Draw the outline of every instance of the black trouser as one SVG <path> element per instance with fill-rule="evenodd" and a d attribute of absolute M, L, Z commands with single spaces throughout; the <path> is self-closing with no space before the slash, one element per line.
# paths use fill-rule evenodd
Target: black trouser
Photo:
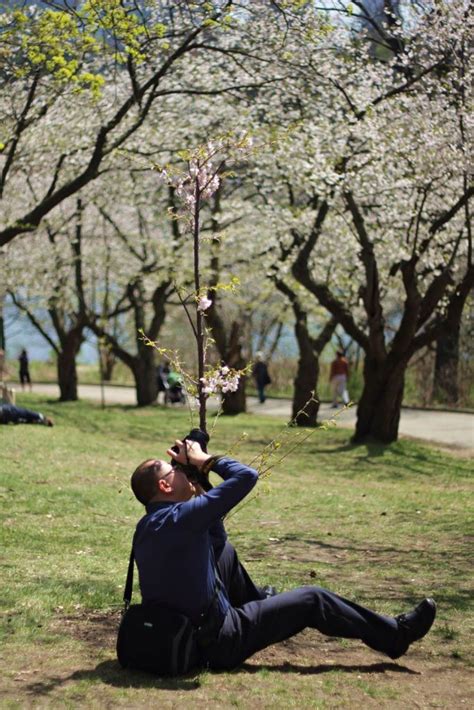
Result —
<path fill-rule="evenodd" d="M 260 600 L 266 598 L 265 592 L 257 587 L 252 580 L 244 567 L 240 562 L 233 546 L 227 541 L 225 545 L 216 557 L 217 565 L 220 578 L 226 589 L 229 600 L 233 607 L 239 607 L 251 601 Z"/>
<path fill-rule="evenodd" d="M 31 384 L 31 378 L 28 370 L 20 370 L 19 375 L 21 385 L 27 383 Z"/>
<path fill-rule="evenodd" d="M 22 423 L 29 424 L 27 423 L 44 424 L 44 419 L 43 415 L 35 411 L 9 404 L 0 405 L 0 423 L 6 424 L 10 423 L 17 424 Z"/>
<path fill-rule="evenodd" d="M 264 403 L 266 399 L 265 394 L 265 385 L 257 383 L 258 396 L 259 398 L 260 403 Z"/>
<path fill-rule="evenodd" d="M 314 586 L 302 587 L 264 599 L 238 561 L 234 548 L 227 543 L 218 561 L 218 565 L 222 581 L 228 590 L 233 607 L 228 611 L 216 640 L 205 649 L 205 660 L 212 669 L 230 669 L 236 667 L 256 652 L 270 645 L 289 638 L 308 627 L 314 628 L 328 636 L 359 639 L 371 648 L 384 653 L 390 653 L 398 641 L 398 625 L 394 618 L 380 615 L 324 589 Z"/>

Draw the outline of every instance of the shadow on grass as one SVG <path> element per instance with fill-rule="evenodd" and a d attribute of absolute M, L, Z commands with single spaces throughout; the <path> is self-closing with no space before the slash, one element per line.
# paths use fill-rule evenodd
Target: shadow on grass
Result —
<path fill-rule="evenodd" d="M 386 444 L 369 439 L 359 443 L 355 443 L 350 440 L 331 448 L 320 447 L 310 448 L 309 453 L 327 456 L 329 462 L 334 455 L 338 456 L 351 455 L 350 465 L 344 471 L 345 477 L 353 479 L 369 473 L 373 476 L 374 470 L 381 466 L 379 478 L 399 480 L 405 479 L 413 474 L 431 477 L 435 475 L 448 473 L 463 476 L 468 474 L 468 468 L 463 461 L 451 460 L 447 469 L 447 462 L 437 449 L 429 448 L 429 444 L 425 445 L 403 441 L 399 441 Z"/>
<path fill-rule="evenodd" d="M 44 696 L 52 692 L 57 688 L 74 681 L 100 682 L 118 688 L 150 688 L 166 690 L 186 691 L 198 689 L 201 684 L 198 675 L 186 676 L 174 678 L 164 678 L 137 671 L 123 670 L 117 661 L 108 660 L 98 664 L 94 669 L 78 670 L 67 676 L 56 676 L 42 682 L 34 683 L 28 686 L 28 693 L 35 695 Z"/>
<path fill-rule="evenodd" d="M 389 672 L 394 672 L 413 675 L 420 675 L 420 672 L 416 671 L 404 666 L 389 662 L 381 662 L 369 664 L 324 664 L 313 666 L 304 666 L 295 664 L 288 662 L 276 665 L 255 665 L 245 664 L 234 673 L 244 672 L 254 674 L 262 671 L 267 672 L 290 673 L 297 673 L 303 675 L 316 675 L 324 673 L 339 672 L 351 673 L 378 674 Z"/>
<path fill-rule="evenodd" d="M 119 688 L 148 688 L 181 691 L 190 691 L 199 689 L 201 685 L 199 674 L 195 674 L 176 678 L 164 678 L 136 671 L 127 671 L 122 669 L 117 661 L 108 660 L 98 664 L 94 669 L 76 671 L 68 676 L 62 677 L 53 677 L 46 681 L 34 683 L 28 686 L 28 693 L 37 696 L 46 696 L 57 688 L 73 681 L 101 682 L 107 685 Z M 286 663 L 275 665 L 255 665 L 245 664 L 231 672 L 233 675 L 240 674 L 256 674 L 260 672 L 268 672 L 284 674 L 316 675 L 337 672 L 365 674 L 382 674 L 386 672 L 394 672 L 404 674 L 419 675 L 419 672 L 397 664 L 389 663 L 355 664 L 322 664 L 311 666 L 304 666 L 291 663 Z M 216 673 L 223 674 L 230 671 L 216 671 Z"/>

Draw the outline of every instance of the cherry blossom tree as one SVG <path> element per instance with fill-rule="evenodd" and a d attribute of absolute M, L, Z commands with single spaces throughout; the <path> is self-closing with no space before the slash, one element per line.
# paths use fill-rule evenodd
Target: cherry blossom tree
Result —
<path fill-rule="evenodd" d="M 105 288 L 102 277 L 102 297 L 93 304 L 89 302 L 87 313 L 88 325 L 104 345 L 131 370 L 135 381 L 138 406 L 145 406 L 155 402 L 157 394 L 155 351 L 146 345 L 146 339 L 153 341 L 157 339 L 165 322 L 167 304 L 175 290 L 176 268 L 181 259 L 186 259 L 186 242 L 177 225 L 168 219 L 167 210 L 174 205 L 173 195 L 159 189 L 143 173 L 138 180 L 122 175 L 119 183 L 112 187 L 113 178 L 107 181 L 109 190 L 101 195 L 95 195 L 94 201 L 106 235 L 108 255 L 109 288 Z M 130 337 L 126 339 L 116 332 L 116 318 L 130 318 Z M 120 207 L 110 211 L 110 195 Z"/>
<path fill-rule="evenodd" d="M 147 156 L 173 152 L 180 143 L 171 126 L 167 135 L 161 130 L 152 139 L 146 128 L 177 112 L 186 117 L 191 99 L 195 108 L 200 97 L 211 99 L 229 95 L 235 105 L 239 97 L 249 97 L 266 81 L 265 70 L 272 52 L 265 37 L 269 26 L 285 14 L 273 12 L 277 4 L 264 2 L 234 12 L 233 2 L 198 2 L 177 7 L 172 3 L 150 0 L 138 3 L 98 0 L 93 4 L 86 2 L 65 3 L 45 2 L 38 8 L 27 2 L 22 10 L 1 13 L 6 91 L 0 98 L 3 123 L 0 150 L 4 161 L 2 171 L 3 225 L 0 229 L 0 244 L 7 244 L 23 233 L 35 231 L 45 219 L 55 221 L 58 207 L 93 183 L 99 195 L 101 191 L 100 180 L 119 165 L 124 154 Z M 99 317 L 95 309 L 88 313 L 89 324 L 101 338 L 114 337 L 104 325 L 106 314 L 113 318 L 127 308 L 135 313 L 137 328 L 146 330 L 143 318 L 143 299 L 149 300 L 149 290 L 141 277 L 128 283 L 128 304 L 105 309 Z M 149 350 L 137 344 L 140 351 L 138 360 L 127 358 L 137 379 L 155 381 L 149 376 L 154 361 Z M 152 318 L 148 335 L 155 338 L 163 318 Z M 138 396 L 140 403 L 150 402 L 154 395 L 151 390 Z M 118 238 L 123 225 L 109 221 Z M 161 311 L 164 302 L 155 291 L 157 308 Z M 161 283 L 163 298 L 170 280 Z M 143 263 L 141 268 L 149 275 L 149 265 Z M 113 345 L 118 353 L 120 345 L 115 337 Z M 252 35 L 247 31 L 252 22 Z M 285 43 L 278 37 L 279 47 Z"/>
<path fill-rule="evenodd" d="M 318 49 L 318 64 L 309 53 L 292 57 L 299 89 L 281 99 L 289 123 L 293 118 L 294 132 L 275 156 L 283 169 L 276 193 L 268 198 L 276 220 L 288 224 L 284 247 L 291 256 L 284 266 L 337 320 L 365 352 L 364 389 L 358 408 L 356 441 L 371 436 L 383 441 L 396 440 L 406 366 L 414 353 L 438 337 L 456 303 L 464 302 L 473 282 L 472 243 L 464 213 L 474 190 L 467 176 L 471 148 L 461 134 L 460 115 L 467 135 L 467 125 L 472 126 L 472 115 L 465 109 L 471 100 L 472 70 L 462 49 L 467 39 L 466 2 L 451 2 L 439 13 L 421 18 L 415 28 L 416 50 L 405 42 L 405 52 L 383 62 L 373 62 L 367 47 L 344 39 L 344 28 L 334 28 L 328 35 L 339 50 L 335 54 L 329 46 Z M 390 324 L 387 319 L 397 301 L 400 305 L 400 319 Z M 284 200 L 289 184 L 297 200 Z M 415 68 L 406 74 L 399 70 L 400 62 Z M 355 290 L 358 303 L 349 308 Z M 327 274 L 328 258 L 334 266 Z"/>
<path fill-rule="evenodd" d="M 20 241 L 6 251 L 7 263 L 5 281 L 10 297 L 18 309 L 25 314 L 31 323 L 51 347 L 57 357 L 57 374 L 61 401 L 73 401 L 78 399 L 77 384 L 76 358 L 84 341 L 87 322 L 84 294 L 84 262 L 83 203 L 79 197 L 74 205 L 64 204 L 63 219 L 51 223 L 45 220 L 46 242 L 42 233 L 31 237 L 28 254 L 37 256 L 26 264 L 26 250 Z"/>
<path fill-rule="evenodd" d="M 166 301 L 172 290 L 173 255 L 169 248 L 172 242 L 166 210 L 166 200 L 155 189 L 151 197 L 147 191 L 149 187 L 142 178 L 138 184 L 124 174 L 109 176 L 101 181 L 102 193 L 89 191 L 76 201 L 76 208 L 65 201 L 61 209 L 63 219 L 59 221 L 59 211 L 55 212 L 55 221 L 45 220 L 37 234 L 29 237 L 29 249 L 27 253 L 22 238 L 7 246 L 7 282 L 12 299 L 51 346 L 57 355 L 58 379 L 62 401 L 77 399 L 76 357 L 84 340 L 86 328 L 95 333 L 102 347 L 106 346 L 130 368 L 135 379 L 138 405 L 151 404 L 156 398 L 156 378 L 153 352 L 146 348 L 137 330 L 141 329 L 156 338 L 164 322 Z M 127 323 L 132 318 L 131 337 L 126 337 Z M 44 243 L 43 229 L 47 230 L 47 244 Z M 121 332 L 117 333 L 117 321 L 121 322 Z M 109 208 L 114 201 L 116 206 L 112 212 Z M 29 268 L 25 268 L 25 259 L 29 261 Z"/>

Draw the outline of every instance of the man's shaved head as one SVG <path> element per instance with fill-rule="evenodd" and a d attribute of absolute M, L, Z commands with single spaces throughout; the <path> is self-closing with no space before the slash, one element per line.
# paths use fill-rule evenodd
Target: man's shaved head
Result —
<path fill-rule="evenodd" d="M 149 459 L 141 463 L 133 473 L 131 479 L 131 487 L 136 497 L 143 505 L 147 505 L 149 502 L 158 492 L 157 485 L 160 477 L 160 473 L 162 462 L 156 459 Z"/>

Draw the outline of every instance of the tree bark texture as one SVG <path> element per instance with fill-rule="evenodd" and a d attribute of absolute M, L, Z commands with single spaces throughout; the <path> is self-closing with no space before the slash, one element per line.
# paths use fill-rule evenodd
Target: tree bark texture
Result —
<path fill-rule="evenodd" d="M 359 443 L 368 438 L 373 438 L 384 443 L 390 443 L 397 440 L 404 386 L 404 379 L 406 368 L 406 362 L 390 362 L 389 357 L 381 363 L 367 355 L 364 364 L 364 389 L 358 405 L 356 430 L 353 439 L 354 443 Z"/>
<path fill-rule="evenodd" d="M 76 359 L 83 341 L 82 328 L 68 332 L 62 339 L 61 348 L 57 354 L 57 367 L 58 383 L 60 391 L 60 401 L 78 401 L 78 384 L 76 363 Z"/>
<path fill-rule="evenodd" d="M 137 400 L 138 407 L 152 405 L 156 400 L 158 391 L 157 386 L 156 368 L 154 358 L 154 349 L 148 346 L 147 349 L 140 353 L 139 357 L 133 358 L 133 364 L 131 368 L 134 376 Z"/>
<path fill-rule="evenodd" d="M 314 351 L 308 338 L 302 338 L 297 336 L 298 341 L 299 353 L 297 372 L 294 381 L 294 389 L 292 407 L 292 422 L 298 426 L 307 427 L 311 427 L 316 426 L 319 407 L 319 401 L 313 398 L 319 375 L 319 357 Z"/>
<path fill-rule="evenodd" d="M 444 332 L 437 340 L 433 385 L 433 398 L 438 401 L 452 405 L 456 405 L 459 398 L 458 378 L 459 352 L 460 322 L 453 329 L 448 332 Z"/>
<path fill-rule="evenodd" d="M 294 385 L 292 409 L 292 421 L 295 425 L 305 427 L 316 426 L 319 407 L 319 402 L 315 395 L 319 377 L 319 357 L 324 348 L 331 338 L 338 322 L 333 316 L 327 321 L 318 337 L 313 337 L 309 334 L 307 313 L 301 304 L 295 291 L 284 281 L 276 275 L 273 280 L 277 288 L 290 301 L 295 317 L 295 323 L 294 330 L 299 352 L 297 371 L 294 381 Z"/>
<path fill-rule="evenodd" d="M 222 401 L 222 413 L 225 415 L 236 415 L 246 411 L 246 377 L 242 376 L 239 381 L 238 389 L 234 392 L 224 393 Z"/>
<path fill-rule="evenodd" d="M 99 347 L 99 356 L 101 364 L 101 369 L 102 375 L 104 382 L 111 382 L 114 368 L 116 363 L 116 357 L 109 347 Z"/>
<path fill-rule="evenodd" d="M 241 335 L 243 324 L 238 321 L 233 321 L 226 349 L 223 354 L 223 360 L 225 364 L 231 368 L 238 370 L 244 369 L 247 363 L 242 354 Z M 241 376 L 239 380 L 238 389 L 234 392 L 228 392 L 223 394 L 222 403 L 222 413 L 225 415 L 235 415 L 246 411 L 246 376 Z"/>

